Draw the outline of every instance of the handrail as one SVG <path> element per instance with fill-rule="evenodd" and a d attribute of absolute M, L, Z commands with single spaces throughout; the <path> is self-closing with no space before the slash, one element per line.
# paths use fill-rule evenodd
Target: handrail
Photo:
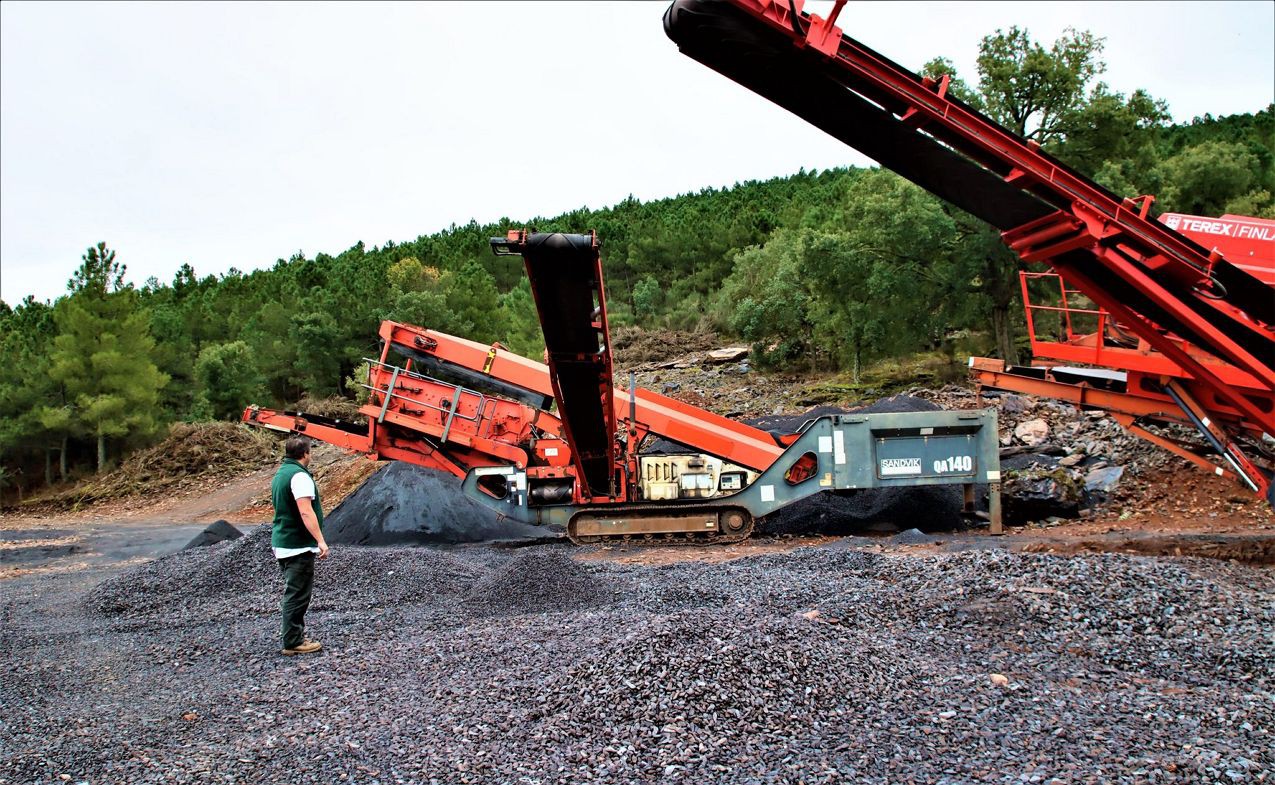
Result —
<path fill-rule="evenodd" d="M 369 364 L 393 371 L 390 384 L 384 388 L 362 383 L 358 385 L 385 397 L 380 420 L 384 417 L 390 401 L 396 399 L 448 414 L 448 432 L 452 419 L 460 419 L 476 423 L 480 422 L 490 398 L 481 392 L 425 375 L 407 371 L 400 367 L 368 359 Z M 475 414 L 471 416 L 462 414 L 455 410 L 421 401 L 400 393 L 396 393 L 398 379 L 403 376 L 447 387 L 456 391 L 453 401 L 458 405 L 460 393 L 469 393 L 478 397 L 478 401 Z"/>

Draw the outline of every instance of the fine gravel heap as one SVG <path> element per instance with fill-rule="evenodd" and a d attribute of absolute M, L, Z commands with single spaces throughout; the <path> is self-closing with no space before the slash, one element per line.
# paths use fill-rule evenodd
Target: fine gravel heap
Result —
<path fill-rule="evenodd" d="M 1269 782 L 1274 763 L 1272 574 L 1261 569 L 1213 561 L 1116 556 L 1063 557 L 990 551 L 921 555 L 901 548 L 868 554 L 841 543 L 714 564 L 687 561 L 662 567 L 577 562 L 587 551 L 546 544 L 523 549 L 343 548 L 319 565 L 309 631 L 326 646 L 321 654 L 286 659 L 277 653 L 277 575 L 264 526 L 237 540 L 164 557 L 108 580 L 78 598 L 5 597 L 0 619 L 0 782 L 573 783 L 577 782 L 1134 783 Z"/>
<path fill-rule="evenodd" d="M 470 499 L 462 492 L 460 480 L 450 474 L 394 460 L 373 474 L 325 516 L 325 532 L 330 543 L 354 545 L 451 544 L 494 541 L 531 542 L 557 536 L 557 532 L 498 516 L 495 512 Z"/>
<path fill-rule="evenodd" d="M 180 626 L 194 622 L 237 618 L 247 614 L 275 614 L 281 593 L 280 572 L 270 547 L 271 525 L 265 524 L 228 543 L 182 551 L 107 580 L 86 594 L 84 602 L 88 611 L 127 626 L 143 627 L 156 624 Z M 487 573 L 481 566 L 443 551 L 378 548 L 335 548 L 316 571 L 312 611 L 377 609 L 453 596 Z"/>

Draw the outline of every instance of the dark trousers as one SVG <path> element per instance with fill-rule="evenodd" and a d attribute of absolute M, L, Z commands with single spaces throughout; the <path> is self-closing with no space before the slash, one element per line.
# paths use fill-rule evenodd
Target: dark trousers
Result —
<path fill-rule="evenodd" d="M 304 617 L 311 600 L 315 558 L 315 553 L 308 552 L 291 557 L 277 560 L 281 569 L 285 587 L 281 607 L 282 620 L 281 625 L 282 644 L 285 649 L 295 648 L 305 642 Z"/>

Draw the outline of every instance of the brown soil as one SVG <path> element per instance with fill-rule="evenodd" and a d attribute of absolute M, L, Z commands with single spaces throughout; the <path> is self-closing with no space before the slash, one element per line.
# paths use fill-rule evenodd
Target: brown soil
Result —
<path fill-rule="evenodd" d="M 712 332 L 661 331 L 646 331 L 636 327 L 627 326 L 614 328 L 611 332 L 613 354 L 618 368 L 667 359 L 671 354 L 703 353 L 725 346 L 724 339 Z"/>
<path fill-rule="evenodd" d="M 1185 556 L 1226 560 L 1262 565 L 1275 564 L 1275 536 L 1232 537 L 1203 535 L 1170 534 L 1156 537 L 1127 537 L 1104 539 L 1077 538 L 1069 541 L 1051 541 L 1030 543 L 1022 547 L 1020 551 L 1071 555 L 1082 553 L 1121 553 L 1150 556 Z"/>
<path fill-rule="evenodd" d="M 1239 531 L 1256 526 L 1275 524 L 1270 506 L 1229 479 L 1209 474 L 1184 462 L 1181 469 L 1150 472 L 1130 483 L 1118 496 L 1105 514 L 1108 520 L 1125 526 L 1174 531 L 1202 530 L 1213 531 Z"/>

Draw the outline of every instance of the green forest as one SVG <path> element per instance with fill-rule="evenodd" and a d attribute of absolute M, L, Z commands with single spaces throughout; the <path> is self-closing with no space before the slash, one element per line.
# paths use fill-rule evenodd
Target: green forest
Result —
<path fill-rule="evenodd" d="M 1016 260 L 992 230 L 893 174 L 876 168 L 840 168 L 748 182 L 645 202 L 630 198 L 607 208 L 458 225 L 402 243 L 281 259 L 268 269 L 206 276 L 174 259 L 174 279 L 134 285 L 125 280 L 128 249 L 92 240 L 64 294 L 52 302 L 0 303 L 0 482 L 27 491 L 100 471 L 162 435 L 171 422 L 237 418 L 247 402 L 278 406 L 309 398 L 354 394 L 350 380 L 363 358 L 377 353 L 377 328 L 383 318 L 418 324 L 539 357 L 540 329 L 519 257 L 494 257 L 487 239 L 527 225 L 542 231 L 597 231 L 602 243 L 612 323 L 648 329 L 712 330 L 753 345 L 756 367 L 857 373 L 865 364 L 923 352 L 977 351 L 1019 362 L 1023 329 Z M 1120 93 L 1103 82 L 1102 40 L 1075 30 L 1046 45 L 1013 27 L 982 39 L 977 74 L 955 74 L 949 61 L 938 57 L 924 68 L 929 76 L 949 75 L 956 95 L 1121 195 L 1156 194 L 1156 211 L 1275 216 L 1275 104 L 1251 113 L 1171 125 L 1167 105 L 1142 90 Z"/>

